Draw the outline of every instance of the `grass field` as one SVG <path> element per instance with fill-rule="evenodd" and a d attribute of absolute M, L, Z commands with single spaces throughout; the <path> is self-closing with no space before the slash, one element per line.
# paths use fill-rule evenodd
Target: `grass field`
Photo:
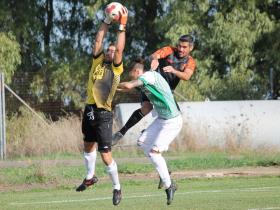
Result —
<path fill-rule="evenodd" d="M 106 210 L 110 209 L 135 210 L 141 210 L 174 209 L 179 210 L 194 209 L 198 210 L 203 209 L 224 210 L 234 209 L 238 210 L 267 209 L 280 209 L 280 177 L 254 177 L 246 178 L 242 178 L 189 179 L 184 179 L 176 180 L 179 188 L 175 195 L 173 203 L 169 206 L 166 205 L 166 199 L 164 191 L 157 189 L 157 180 L 142 180 L 128 181 L 122 180 L 123 198 L 122 203 L 117 207 L 113 207 L 111 199 L 111 186 L 108 181 L 100 183 L 84 192 L 76 193 L 73 186 L 67 186 L 43 190 L 42 189 L 0 193 L 1 210 L 13 210 L 17 209 L 24 210 L 34 210 L 57 209 L 61 210 L 82 209 L 91 209 Z"/>
<path fill-rule="evenodd" d="M 44 157 L 41 159 L 36 158 L 25 160 L 22 162 L 18 162 L 16 165 L 8 167 L 1 167 L 0 174 L 0 184 L 21 184 L 44 183 L 55 182 L 60 183 L 66 180 L 80 179 L 84 176 L 85 172 L 82 155 L 78 156 L 64 155 L 63 156 L 53 157 Z M 250 153 L 234 155 L 220 152 L 216 152 L 212 153 L 180 153 L 175 156 L 170 152 L 166 157 L 168 165 L 172 171 L 193 170 L 211 169 L 245 167 L 253 167 L 280 166 L 280 154 L 266 154 Z M 130 154 L 116 153 L 115 158 L 118 164 L 118 169 L 121 174 L 133 174 L 138 173 L 142 174 L 154 172 L 154 169 L 150 162 L 143 155 L 135 154 Z M 102 163 L 100 163 L 100 157 L 98 157 L 98 163 L 96 169 L 97 177 L 107 176 Z"/>
<path fill-rule="evenodd" d="M 229 154 L 221 152 L 167 154 L 167 162 L 173 173 L 179 188 L 175 195 L 175 199 L 171 206 L 167 206 L 165 191 L 157 189 L 158 179 L 152 166 L 142 154 L 134 153 L 115 152 L 115 158 L 118 163 L 123 193 L 123 199 L 120 205 L 115 208 L 112 204 L 112 193 L 111 184 L 104 169 L 104 165 L 100 163 L 100 157 L 96 169 L 97 176 L 101 179 L 97 185 L 81 193 L 77 193 L 75 189 L 85 175 L 85 171 L 81 155 L 61 155 L 28 158 L 19 160 L 0 161 L 0 210 L 30 210 L 37 209 L 44 210 L 95 209 L 100 210 L 115 209 L 128 210 L 137 209 L 142 210 L 173 209 L 178 210 L 193 209 L 218 210 L 222 209 L 251 210 L 261 210 L 280 209 L 280 158 L 279 153 L 257 153 Z M 192 170 L 209 170 L 238 168 L 249 167 L 253 170 L 260 167 L 264 170 L 275 169 L 279 172 L 272 176 L 207 178 L 191 178 L 187 176 L 176 176 L 176 174 Z"/>

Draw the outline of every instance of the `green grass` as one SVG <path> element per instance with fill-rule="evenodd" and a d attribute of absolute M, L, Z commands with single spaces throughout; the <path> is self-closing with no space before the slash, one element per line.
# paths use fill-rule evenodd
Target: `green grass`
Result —
<path fill-rule="evenodd" d="M 193 154 L 187 154 L 183 156 L 179 159 L 169 161 L 169 165 L 177 170 L 178 169 L 197 169 L 220 168 L 230 168 L 234 167 L 255 166 L 271 166 L 280 165 L 280 154 L 267 154 L 267 155 L 255 153 L 247 153 L 239 155 L 234 155 L 223 153 L 208 153 L 204 154 L 198 153 Z"/>
<path fill-rule="evenodd" d="M 241 178 L 198 179 L 184 179 L 176 180 L 179 188 L 175 195 L 175 198 L 171 206 L 167 206 L 165 194 L 163 190 L 157 190 L 157 180 L 142 181 L 138 180 L 130 181 L 122 180 L 123 199 L 119 207 L 113 207 L 111 200 L 112 189 L 108 181 L 99 182 L 95 187 L 91 188 L 84 192 L 80 193 L 75 192 L 74 186 L 67 186 L 43 190 L 43 189 L 26 190 L 18 192 L 6 192 L 0 193 L 1 210 L 14 210 L 18 209 L 23 210 L 36 210 L 57 209 L 61 210 L 88 209 L 92 209 L 105 210 L 114 208 L 124 210 L 142 210 L 149 209 L 154 210 L 161 209 L 167 209 L 186 210 L 190 209 L 195 210 L 205 209 L 210 210 L 220 210 L 224 209 L 228 210 L 257 209 L 267 208 L 280 209 L 280 177 L 256 177 L 246 178 Z"/>
<path fill-rule="evenodd" d="M 214 153 L 185 153 L 173 154 L 168 153 L 166 158 L 171 171 L 192 170 L 211 169 L 226 168 L 252 166 L 250 167 L 265 166 L 280 166 L 280 154 L 268 154 L 250 153 L 234 155 L 216 152 Z M 61 182 L 61 180 L 80 179 L 85 176 L 85 170 L 82 159 L 82 155 L 73 157 L 80 160 L 81 164 L 79 165 L 66 165 L 58 164 L 48 165 L 44 164 L 45 156 L 42 160 L 36 159 L 30 162 L 31 164 L 26 167 L 5 168 L 1 168 L 0 173 L 0 184 L 13 184 L 36 183 Z M 115 158 L 118 164 L 119 172 L 124 174 L 147 173 L 155 171 L 151 163 L 145 157 L 141 156 L 143 159 L 136 161 L 132 158 L 123 159 L 123 156 L 116 155 Z M 100 161 L 100 157 L 98 157 L 98 163 L 96 167 L 96 173 L 98 177 L 106 176 L 105 167 Z M 140 157 L 137 153 L 134 157 Z"/>
<path fill-rule="evenodd" d="M 100 161 L 100 156 L 96 169 L 96 173 L 100 180 L 96 186 L 82 193 L 75 192 L 75 189 L 85 174 L 85 169 L 83 164 L 82 155 L 72 154 L 55 154 L 43 158 L 37 157 L 33 157 L 33 159 L 26 159 L 30 164 L 26 167 L 3 167 L 0 171 L 0 188 L 5 185 L 14 186 L 14 190 L 10 188 L 0 193 L 1 210 L 50 209 L 68 210 L 75 209 L 95 209 L 102 210 L 112 209 L 111 197 L 112 191 L 110 181 L 101 177 L 107 177 L 104 166 Z M 129 180 L 121 179 L 124 198 L 120 206 L 115 208 L 126 210 L 137 209 L 135 210 L 178 209 L 197 209 L 217 210 L 224 209 L 280 209 L 280 177 L 253 177 L 247 178 L 242 177 L 238 178 L 225 178 L 209 179 L 205 178 L 195 179 L 180 179 L 176 180 L 179 188 L 172 206 L 166 206 L 166 200 L 164 191 L 156 189 L 158 180 L 153 178 L 142 180 Z M 165 154 L 169 168 L 173 171 L 239 167 L 250 166 L 280 166 L 280 154 L 274 153 L 255 153 L 251 152 L 235 155 L 222 152 L 194 153 L 169 153 Z M 116 152 L 114 156 L 118 164 L 119 172 L 125 174 L 143 173 L 144 177 L 146 173 L 155 172 L 154 168 L 146 158 L 138 159 L 144 155 L 138 152 L 128 154 L 126 153 Z M 55 160 L 80 160 L 80 164 L 58 164 L 47 165 L 43 162 L 50 159 Z M 25 190 L 19 186 L 23 184 L 30 184 L 34 187 Z M 47 186 L 46 189 L 39 189 L 43 186 Z M 36 183 L 40 184 L 36 188 Z"/>

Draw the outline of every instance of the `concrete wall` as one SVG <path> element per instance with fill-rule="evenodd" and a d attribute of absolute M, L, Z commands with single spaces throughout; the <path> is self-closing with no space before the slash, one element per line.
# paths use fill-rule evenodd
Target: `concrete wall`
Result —
<path fill-rule="evenodd" d="M 186 146 L 204 147 L 211 146 L 226 147 L 230 146 L 243 147 L 247 146 L 255 148 L 260 147 L 280 147 L 280 100 L 267 100 L 265 101 L 220 101 L 198 102 L 187 102 L 179 103 L 183 115 L 184 123 L 183 128 L 179 136 L 176 140 L 179 145 Z M 118 104 L 115 109 L 115 121 L 116 129 L 124 124 L 133 112 L 135 110 L 141 107 L 139 103 L 124 103 L 122 104 Z M 150 114 L 144 118 L 134 127 L 129 130 L 125 136 L 125 140 L 122 144 L 135 144 L 141 130 L 147 127 L 152 121 L 156 114 Z"/>

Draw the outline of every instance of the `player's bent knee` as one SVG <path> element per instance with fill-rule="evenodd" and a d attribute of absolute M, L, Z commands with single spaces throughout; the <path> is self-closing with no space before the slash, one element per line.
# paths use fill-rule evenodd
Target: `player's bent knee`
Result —
<path fill-rule="evenodd" d="M 143 151 L 146 156 L 149 157 L 150 147 L 146 146 L 148 145 L 142 144 L 143 145 L 139 146 Z"/>
<path fill-rule="evenodd" d="M 148 149 L 150 150 L 146 153 L 148 153 L 148 157 L 152 158 L 152 160 L 154 156 L 155 158 L 157 155 L 161 155 L 161 153 L 158 148 L 154 147 L 152 149 Z"/>
<path fill-rule="evenodd" d="M 161 153 L 160 149 L 157 147 L 155 146 L 154 145 L 150 151 L 150 153 L 159 154 Z"/>
<path fill-rule="evenodd" d="M 137 141 L 137 146 L 142 147 L 142 146 L 144 142 L 140 140 Z"/>

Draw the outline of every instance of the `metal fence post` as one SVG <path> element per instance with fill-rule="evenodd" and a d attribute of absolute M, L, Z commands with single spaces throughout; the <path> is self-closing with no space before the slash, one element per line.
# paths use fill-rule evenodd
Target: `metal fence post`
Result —
<path fill-rule="evenodd" d="M 2 160 L 6 158 L 6 134 L 5 117 L 5 94 L 4 79 L 4 75 L 1 71 L 0 74 L 0 154 Z"/>

